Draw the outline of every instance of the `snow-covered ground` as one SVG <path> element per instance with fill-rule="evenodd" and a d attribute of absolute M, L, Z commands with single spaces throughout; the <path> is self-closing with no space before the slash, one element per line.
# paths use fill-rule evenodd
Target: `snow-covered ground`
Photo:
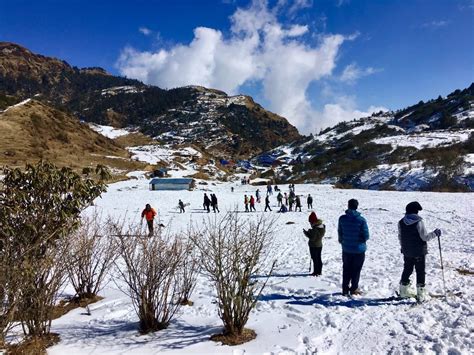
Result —
<path fill-rule="evenodd" d="M 466 141 L 474 130 L 472 129 L 465 129 L 467 130 L 451 131 L 448 130 L 444 131 L 428 132 L 406 135 L 399 135 L 375 139 L 371 142 L 378 144 L 391 144 L 394 149 L 398 147 L 414 147 L 418 149 L 429 148 L 440 146 L 445 146 L 463 142 Z"/>
<path fill-rule="evenodd" d="M 146 336 L 137 333 L 137 319 L 130 300 L 120 292 L 114 282 L 109 283 L 102 292 L 103 300 L 90 306 L 92 316 L 83 315 L 84 309 L 77 309 L 53 322 L 53 331 L 60 334 L 61 342 L 48 350 L 48 354 L 269 354 L 469 354 L 474 348 L 473 275 L 460 275 L 455 268 L 474 270 L 474 234 L 473 194 L 347 190 L 338 190 L 326 185 L 296 185 L 297 194 L 313 194 L 315 211 L 325 222 L 327 229 L 323 250 L 323 276 L 319 278 L 307 276 L 310 259 L 306 240 L 301 228 L 308 228 L 308 211 L 276 214 L 276 197 L 272 195 L 273 216 L 278 216 L 272 251 L 279 264 L 247 325 L 258 333 L 256 340 L 236 347 L 223 346 L 209 340 L 209 336 L 222 330 L 214 302 L 215 292 L 212 284 L 204 277 L 200 278 L 193 296 L 194 306 L 182 308 L 180 316 L 173 321 L 168 329 Z M 403 215 L 405 204 L 417 199 L 425 209 L 420 213 L 429 229 L 441 228 L 443 232 L 442 241 L 447 288 L 454 292 L 462 291 L 462 296 L 431 300 L 423 305 L 413 305 L 411 301 L 395 302 L 386 301 L 398 287 L 402 266 L 397 236 L 397 222 Z M 237 205 L 242 210 L 243 195 L 254 193 L 257 187 L 234 183 L 199 185 L 199 191 L 148 191 L 148 180 L 140 179 L 114 183 L 97 203 L 97 209 L 113 216 L 125 216 L 131 222 L 138 222 L 140 212 L 147 202 L 158 210 L 160 218 L 168 228 L 185 229 L 190 220 L 200 224 L 207 215 L 202 209 L 203 188 L 217 194 L 221 211 L 232 209 Z M 344 212 L 348 198 L 357 198 L 360 203 L 360 211 L 367 218 L 371 234 L 360 284 L 364 293 L 362 297 L 352 300 L 341 297 L 341 248 L 337 241 L 337 219 Z M 442 294 L 442 281 L 439 255 L 436 241 L 430 241 L 427 259 L 427 287 L 431 293 Z M 185 214 L 179 214 L 176 207 L 179 199 L 191 204 Z M 252 218 L 256 215 L 242 213 L 242 218 Z M 263 206 L 258 204 L 257 211 L 263 211 Z"/>
<path fill-rule="evenodd" d="M 130 130 L 124 129 L 118 129 L 111 126 L 101 125 L 96 124 L 92 123 L 89 123 L 90 128 L 99 133 L 111 139 L 113 139 L 130 134 L 131 132 Z"/>

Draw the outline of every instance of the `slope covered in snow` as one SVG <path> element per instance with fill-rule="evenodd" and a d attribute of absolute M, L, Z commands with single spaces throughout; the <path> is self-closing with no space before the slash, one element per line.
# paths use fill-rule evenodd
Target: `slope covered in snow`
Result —
<path fill-rule="evenodd" d="M 315 210 L 327 227 L 322 254 L 323 262 L 323 275 L 318 278 L 308 276 L 309 252 L 302 228 L 308 228 L 308 211 L 276 214 L 276 196 L 271 197 L 272 212 L 266 213 L 277 217 L 271 252 L 278 262 L 276 270 L 250 318 L 247 326 L 257 331 L 257 339 L 236 347 L 223 346 L 209 340 L 209 335 L 222 331 L 215 303 L 215 289 L 209 280 L 201 275 L 192 298 L 194 306 L 183 308 L 181 314 L 171 323 L 169 328 L 150 335 L 140 335 L 137 331 L 137 319 L 130 300 L 118 290 L 122 284 L 116 273 L 103 291 L 104 299 L 90 306 L 91 316 L 84 315 L 84 310 L 77 309 L 53 322 L 53 331 L 60 334 L 61 342 L 48 350 L 49 354 L 264 354 L 413 354 L 417 353 L 438 354 L 466 354 L 473 350 L 474 341 L 472 337 L 474 301 L 471 296 L 474 289 L 473 275 L 462 275 L 456 269 L 474 270 L 473 253 L 474 214 L 472 210 L 473 194 L 461 194 L 348 190 L 338 190 L 326 185 L 296 185 L 296 193 L 305 196 L 310 192 L 314 197 Z M 238 207 L 241 212 L 243 194 L 254 194 L 257 187 L 235 183 L 215 183 L 195 191 L 149 191 L 147 179 L 114 183 L 96 204 L 96 208 L 105 215 L 124 216 L 129 223 L 137 223 L 144 204 L 150 202 L 158 211 L 160 220 L 173 231 L 184 230 L 189 222 L 200 224 L 209 216 L 202 211 L 202 199 L 204 191 L 216 193 L 222 211 Z M 397 238 L 397 222 L 403 215 L 405 204 L 417 199 L 425 209 L 421 213 L 429 230 L 439 227 L 443 231 L 442 244 L 447 287 L 449 291 L 463 293 L 446 299 L 433 299 L 422 305 L 415 305 L 410 301 L 394 301 L 390 299 L 398 287 L 403 262 Z M 348 198 L 357 198 L 360 203 L 360 211 L 367 218 L 371 235 L 360 282 L 364 295 L 351 300 L 340 296 L 341 268 L 341 248 L 337 241 L 337 219 L 344 212 Z M 427 259 L 427 287 L 431 293 L 439 294 L 443 292 L 439 254 L 436 241 L 430 241 Z M 179 198 L 191 204 L 185 214 L 179 214 L 176 207 Z M 245 219 L 255 218 L 258 213 L 241 215 Z M 257 204 L 257 211 L 263 211 L 263 206 Z"/>

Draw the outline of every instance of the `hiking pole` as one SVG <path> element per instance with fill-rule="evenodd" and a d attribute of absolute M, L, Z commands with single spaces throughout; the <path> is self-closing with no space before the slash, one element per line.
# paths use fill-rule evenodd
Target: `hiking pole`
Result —
<path fill-rule="evenodd" d="M 444 272 L 444 268 L 442 254 L 441 244 L 440 240 L 440 236 L 438 236 L 438 243 L 440 256 L 440 260 L 442 273 L 443 284 L 444 294 L 445 300 L 447 297 L 446 288 Z"/>

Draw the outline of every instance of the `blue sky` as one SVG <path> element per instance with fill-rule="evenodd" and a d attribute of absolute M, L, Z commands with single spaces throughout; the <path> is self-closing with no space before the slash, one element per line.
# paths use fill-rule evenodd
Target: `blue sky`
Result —
<path fill-rule="evenodd" d="M 190 0 L 158 1 L 52 1 L 0 0 L 0 40 L 18 43 L 38 53 L 63 59 L 75 66 L 101 66 L 113 73 L 136 77 L 149 83 L 165 87 L 193 84 L 216 86 L 233 94 L 239 93 L 250 94 L 266 107 L 287 117 L 303 131 L 314 131 L 335 122 L 368 113 L 381 107 L 396 109 L 468 86 L 474 79 L 474 0 L 414 0 L 410 1 L 356 0 L 194 1 Z"/>

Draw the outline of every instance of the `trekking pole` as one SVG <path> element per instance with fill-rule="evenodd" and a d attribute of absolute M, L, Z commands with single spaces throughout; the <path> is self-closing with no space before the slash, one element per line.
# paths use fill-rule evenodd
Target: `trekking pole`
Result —
<path fill-rule="evenodd" d="M 440 256 L 440 260 L 442 273 L 443 286 L 444 292 L 444 296 L 446 300 L 447 297 L 446 288 L 444 272 L 444 268 L 442 254 L 442 252 L 440 238 L 438 235 L 438 243 Z"/>

